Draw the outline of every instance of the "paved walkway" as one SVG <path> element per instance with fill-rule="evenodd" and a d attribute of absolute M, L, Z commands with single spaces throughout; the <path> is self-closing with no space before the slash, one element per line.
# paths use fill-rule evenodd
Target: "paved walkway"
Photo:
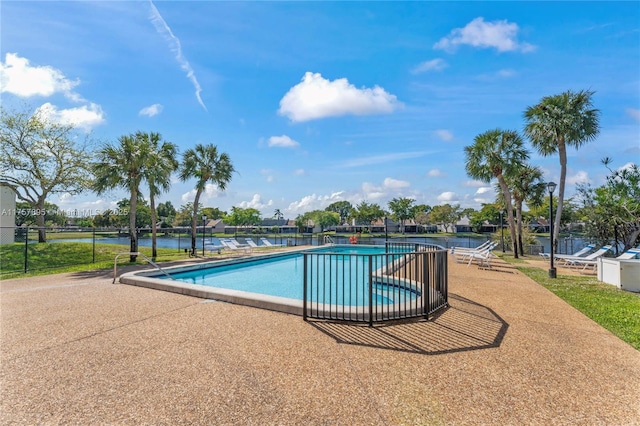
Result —
<path fill-rule="evenodd" d="M 450 263 L 451 308 L 432 321 L 371 328 L 319 322 L 305 323 L 300 317 L 119 284 L 112 286 L 109 274 L 77 273 L 1 281 L 0 424 L 156 424 L 354 425 L 507 424 L 626 425 L 640 424 L 640 353 L 516 270 L 489 271 Z"/>

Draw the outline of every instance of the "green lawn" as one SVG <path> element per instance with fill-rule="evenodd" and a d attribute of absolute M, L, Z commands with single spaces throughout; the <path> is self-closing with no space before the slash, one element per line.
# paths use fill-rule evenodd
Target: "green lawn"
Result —
<path fill-rule="evenodd" d="M 96 243 L 94 264 L 92 243 L 32 243 L 28 245 L 28 273 L 24 274 L 24 254 L 25 246 L 21 243 L 0 246 L 0 279 L 5 279 L 64 272 L 70 272 L 112 268 L 116 254 L 129 251 L 129 246 L 108 244 L 100 244 Z M 180 252 L 176 249 L 158 248 L 158 262 L 184 259 L 188 256 L 184 252 Z M 140 252 L 151 258 L 151 247 L 139 247 Z M 124 256 L 119 259 L 119 264 L 127 264 L 128 257 Z M 139 259 L 139 263 L 146 263 L 143 259 Z"/>
<path fill-rule="evenodd" d="M 599 282 L 595 276 L 576 276 L 560 275 L 555 279 L 548 278 L 548 271 L 538 268 L 517 266 L 518 269 L 537 282 L 545 287 L 590 318 L 635 348 L 640 350 L 640 294 L 620 290 L 613 286 Z"/>

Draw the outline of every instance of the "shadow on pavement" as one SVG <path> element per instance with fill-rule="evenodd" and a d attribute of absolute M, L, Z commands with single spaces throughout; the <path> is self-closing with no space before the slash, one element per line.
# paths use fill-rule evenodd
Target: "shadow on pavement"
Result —
<path fill-rule="evenodd" d="M 430 355 L 435 355 L 499 347 L 507 331 L 509 325 L 493 310 L 468 299 L 449 293 L 450 308 L 428 321 L 415 321 L 370 327 L 366 325 L 331 321 L 308 321 L 311 325 L 334 339 L 339 343 Z"/>

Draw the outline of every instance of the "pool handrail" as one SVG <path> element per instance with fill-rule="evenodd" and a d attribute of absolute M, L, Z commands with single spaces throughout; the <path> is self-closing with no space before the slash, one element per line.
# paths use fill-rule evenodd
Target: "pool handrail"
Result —
<path fill-rule="evenodd" d="M 169 278 L 175 281 L 175 278 L 174 278 L 156 263 L 141 252 L 120 252 L 115 256 L 114 261 L 114 274 L 112 284 L 115 284 L 117 276 L 117 260 L 121 255 L 138 256 L 142 257 L 149 263 Z"/>

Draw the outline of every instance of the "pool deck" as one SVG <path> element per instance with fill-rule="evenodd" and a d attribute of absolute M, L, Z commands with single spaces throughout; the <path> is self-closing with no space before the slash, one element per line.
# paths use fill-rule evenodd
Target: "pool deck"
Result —
<path fill-rule="evenodd" d="M 111 284 L 111 271 L 74 273 L 0 281 L 0 424 L 189 424 L 324 425 L 537 424 L 640 425 L 640 353 L 522 274 L 512 269 L 482 270 L 450 261 L 450 308 L 432 321 L 389 325 L 372 328 L 322 322 L 303 322 L 302 317 L 121 284 Z"/>

